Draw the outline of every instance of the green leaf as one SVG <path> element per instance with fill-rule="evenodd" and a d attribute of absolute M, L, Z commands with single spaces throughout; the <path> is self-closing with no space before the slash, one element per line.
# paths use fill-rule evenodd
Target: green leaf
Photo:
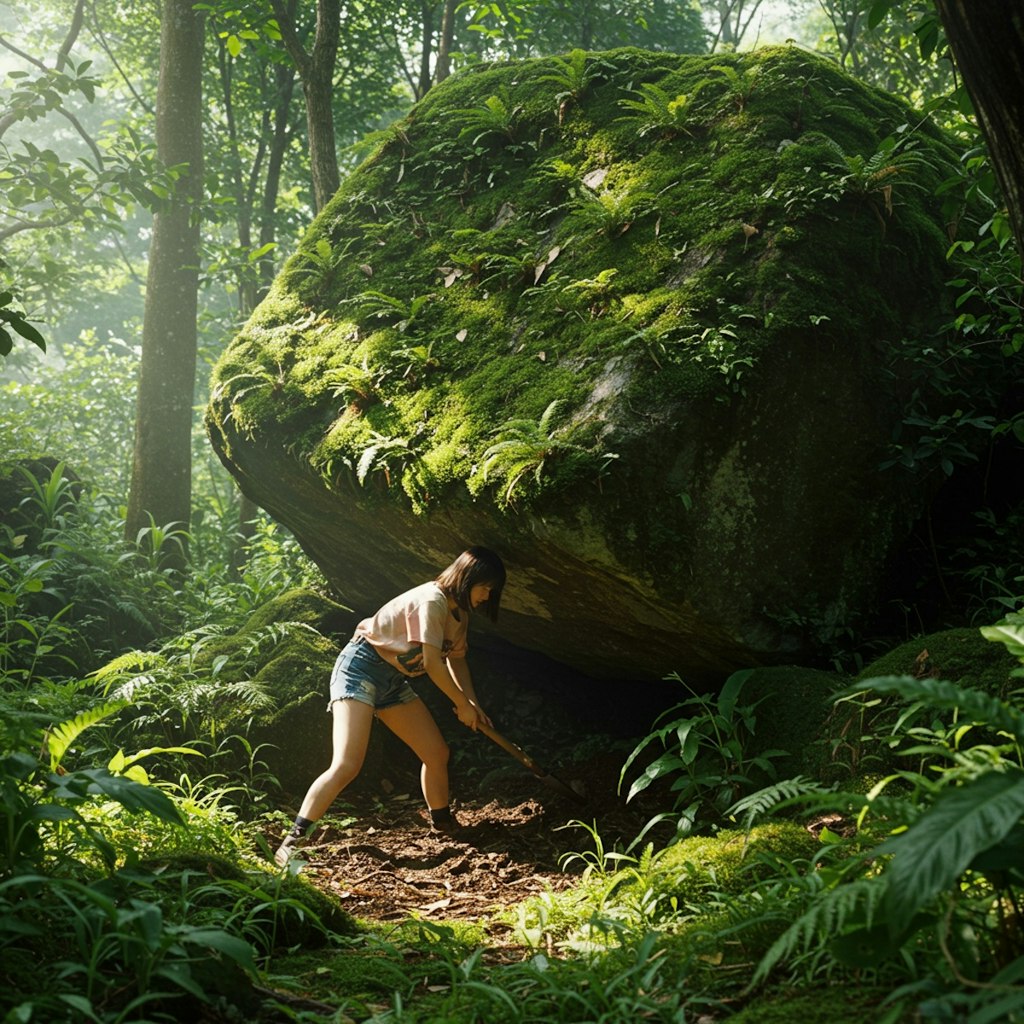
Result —
<path fill-rule="evenodd" d="M 909 676 L 888 676 L 871 679 L 854 685 L 838 696 L 847 697 L 870 690 L 882 694 L 893 694 L 908 702 L 919 701 L 928 708 L 957 711 L 960 719 L 983 723 L 996 730 L 1008 733 L 1020 742 L 1024 742 L 1024 715 L 1008 704 L 978 690 L 961 687 L 947 681 L 929 678 L 919 679 Z"/>
<path fill-rule="evenodd" d="M 59 798 L 81 799 L 84 793 L 100 793 L 116 801 L 132 813 L 145 811 L 164 821 L 174 824 L 183 824 L 184 820 L 176 805 L 161 791 L 151 786 L 146 786 L 127 778 L 112 775 L 104 769 L 86 769 L 62 776 L 54 775 L 49 777 L 53 787 L 53 795 Z"/>
<path fill-rule="evenodd" d="M 752 668 L 735 672 L 730 675 L 724 684 L 717 703 L 720 714 L 727 720 L 731 720 L 734 708 L 740 692 L 746 681 L 753 673 Z"/>
<path fill-rule="evenodd" d="M 1019 658 L 1024 658 L 1024 623 L 1013 623 L 1009 620 L 1005 620 L 995 625 L 980 628 L 981 635 L 989 640 L 1003 643 L 1011 654 Z"/>
<path fill-rule="evenodd" d="M 943 792 L 931 807 L 905 832 L 888 839 L 873 851 L 873 856 L 892 855 L 893 859 L 885 874 L 887 884 L 885 902 L 889 927 L 898 933 L 941 892 L 950 888 L 978 855 L 1001 842 L 1024 815 L 1024 772 L 1015 769 L 1007 772 L 990 771 L 963 786 Z"/>
<path fill-rule="evenodd" d="M 182 935 L 180 941 L 204 946 L 214 950 L 226 956 L 245 969 L 251 971 L 256 971 L 252 946 L 247 942 L 222 930 L 216 929 L 196 929 Z"/>

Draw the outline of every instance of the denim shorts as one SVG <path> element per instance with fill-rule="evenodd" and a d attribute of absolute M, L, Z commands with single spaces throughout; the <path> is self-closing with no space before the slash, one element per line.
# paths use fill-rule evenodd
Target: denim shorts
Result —
<path fill-rule="evenodd" d="M 369 642 L 362 638 L 356 638 L 348 642 L 335 663 L 330 682 L 330 698 L 327 711 L 336 700 L 352 699 L 381 710 L 400 705 L 418 699 L 407 678 L 381 657 Z"/>

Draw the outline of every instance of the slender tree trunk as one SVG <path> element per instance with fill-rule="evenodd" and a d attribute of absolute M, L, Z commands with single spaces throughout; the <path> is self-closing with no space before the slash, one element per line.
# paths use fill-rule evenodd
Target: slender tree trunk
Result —
<path fill-rule="evenodd" d="M 187 529 L 190 521 L 191 491 L 191 441 L 197 349 L 197 296 L 200 228 L 199 209 L 203 186 L 201 77 L 204 15 L 193 9 L 193 0 L 164 0 L 161 22 L 160 63 L 156 118 L 157 156 L 165 166 L 185 165 L 185 171 L 176 183 L 174 193 L 155 216 L 149 254 L 132 473 L 126 527 L 127 538 L 133 542 L 152 516 L 159 527 L 174 522 Z M 184 554 L 167 548 L 170 565 L 184 566 Z"/>
<path fill-rule="evenodd" d="M 434 6 L 430 0 L 421 0 L 421 50 L 419 75 L 415 98 L 420 99 L 428 92 L 432 84 L 431 67 L 431 57 L 433 48 Z"/>
<path fill-rule="evenodd" d="M 974 105 L 1008 209 L 1010 224 L 1020 253 L 1024 256 L 1024 9 L 1019 2 L 1008 0 L 935 0 L 954 57 Z"/>
<path fill-rule="evenodd" d="M 441 82 L 450 75 L 450 58 L 454 35 L 455 13 L 458 0 L 445 0 L 434 74 L 434 82 Z"/>
<path fill-rule="evenodd" d="M 292 98 L 294 93 L 295 77 L 292 67 L 278 65 L 275 70 L 277 90 L 273 116 L 273 130 L 269 147 L 267 168 L 261 201 L 259 243 L 261 247 L 276 241 L 276 227 L 275 212 L 285 154 L 292 138 L 290 119 Z M 276 259 L 269 253 L 259 260 L 260 284 L 256 299 L 258 304 L 267 293 L 275 275 Z"/>
<path fill-rule="evenodd" d="M 317 0 L 316 28 L 311 52 L 307 53 L 295 29 L 293 2 L 286 7 L 284 0 L 271 0 L 284 45 L 299 74 L 305 96 L 308 138 L 314 205 L 316 212 L 322 210 L 336 192 L 340 183 L 332 105 L 334 72 L 340 39 L 340 0 Z"/>

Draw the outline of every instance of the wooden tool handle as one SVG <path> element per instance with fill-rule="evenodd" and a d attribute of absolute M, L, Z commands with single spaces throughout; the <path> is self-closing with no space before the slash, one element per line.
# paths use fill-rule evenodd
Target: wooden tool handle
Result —
<path fill-rule="evenodd" d="M 536 775 L 541 777 L 546 775 L 545 771 L 523 750 L 491 727 L 481 723 L 478 727 L 478 731 L 482 732 L 490 739 L 505 750 Z"/>

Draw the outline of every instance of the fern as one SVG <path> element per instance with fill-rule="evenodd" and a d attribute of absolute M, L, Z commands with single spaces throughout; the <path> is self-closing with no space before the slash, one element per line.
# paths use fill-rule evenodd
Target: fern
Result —
<path fill-rule="evenodd" d="M 619 101 L 620 107 L 634 112 L 619 119 L 637 124 L 637 133 L 641 137 L 655 130 L 660 130 L 667 135 L 679 133 L 691 134 L 689 123 L 689 109 L 690 97 L 685 94 L 671 94 L 652 83 L 643 83 L 638 90 L 634 90 L 634 98 L 627 98 Z"/>
<path fill-rule="evenodd" d="M 99 683 L 105 683 L 107 690 L 114 680 L 127 674 L 137 674 L 144 671 L 151 671 L 166 664 L 166 660 L 162 655 L 152 652 L 133 650 L 120 655 L 90 674 L 89 678 L 95 679 Z"/>
<path fill-rule="evenodd" d="M 853 925 L 870 926 L 877 915 L 884 892 L 872 879 L 858 879 L 826 889 L 827 882 L 823 876 L 813 874 L 806 877 L 808 908 L 771 946 L 757 966 L 751 982 L 752 988 L 764 981 L 775 967 L 800 952 L 805 952 L 828 936 L 839 934 Z"/>
<path fill-rule="evenodd" d="M 726 811 L 726 816 L 732 818 L 738 815 L 745 815 L 742 826 L 745 832 L 749 832 L 757 818 L 767 814 L 771 810 L 780 808 L 785 802 L 790 801 L 809 793 L 829 793 L 833 792 L 810 779 L 800 775 L 793 778 L 777 782 L 745 797 L 735 803 Z"/>
<path fill-rule="evenodd" d="M 453 116 L 464 124 L 459 139 L 471 136 L 471 144 L 476 145 L 479 140 L 487 135 L 496 134 L 503 136 L 507 141 L 514 141 L 516 121 L 523 107 L 513 104 L 510 94 L 507 90 L 503 90 L 498 94 L 489 96 L 479 107 L 459 109 L 452 112 Z"/>
<path fill-rule="evenodd" d="M 897 695 L 905 701 L 922 701 L 928 708 L 956 711 L 960 720 L 979 722 L 1010 735 L 1019 743 L 1024 743 L 1024 715 L 1005 702 L 975 689 L 961 687 L 945 680 L 907 676 L 887 676 L 867 680 L 845 691 L 840 697 L 849 697 L 867 690 L 877 693 Z"/>
<path fill-rule="evenodd" d="M 48 731 L 46 742 L 50 757 L 50 771 L 56 771 L 63 757 L 81 734 L 94 725 L 122 710 L 126 705 L 125 701 L 116 700 L 97 705 L 54 727 Z"/>
<path fill-rule="evenodd" d="M 886 872 L 886 916 L 896 930 L 902 929 L 942 891 L 952 886 L 978 855 L 998 844 L 1024 816 L 1024 772 L 1016 769 L 1004 772 L 989 771 L 963 786 L 948 790 L 906 831 L 889 838 L 873 851 L 873 857 L 894 856 Z"/>
<path fill-rule="evenodd" d="M 531 472 L 539 485 L 546 461 L 557 452 L 567 447 L 565 443 L 555 438 L 552 424 L 558 408 L 564 403 L 556 398 L 547 406 L 539 420 L 535 422 L 527 419 L 511 419 L 496 430 L 500 439 L 486 450 L 481 472 L 485 481 L 494 476 L 504 479 L 506 483 L 502 499 L 504 504 L 509 504 L 522 478 Z"/>

